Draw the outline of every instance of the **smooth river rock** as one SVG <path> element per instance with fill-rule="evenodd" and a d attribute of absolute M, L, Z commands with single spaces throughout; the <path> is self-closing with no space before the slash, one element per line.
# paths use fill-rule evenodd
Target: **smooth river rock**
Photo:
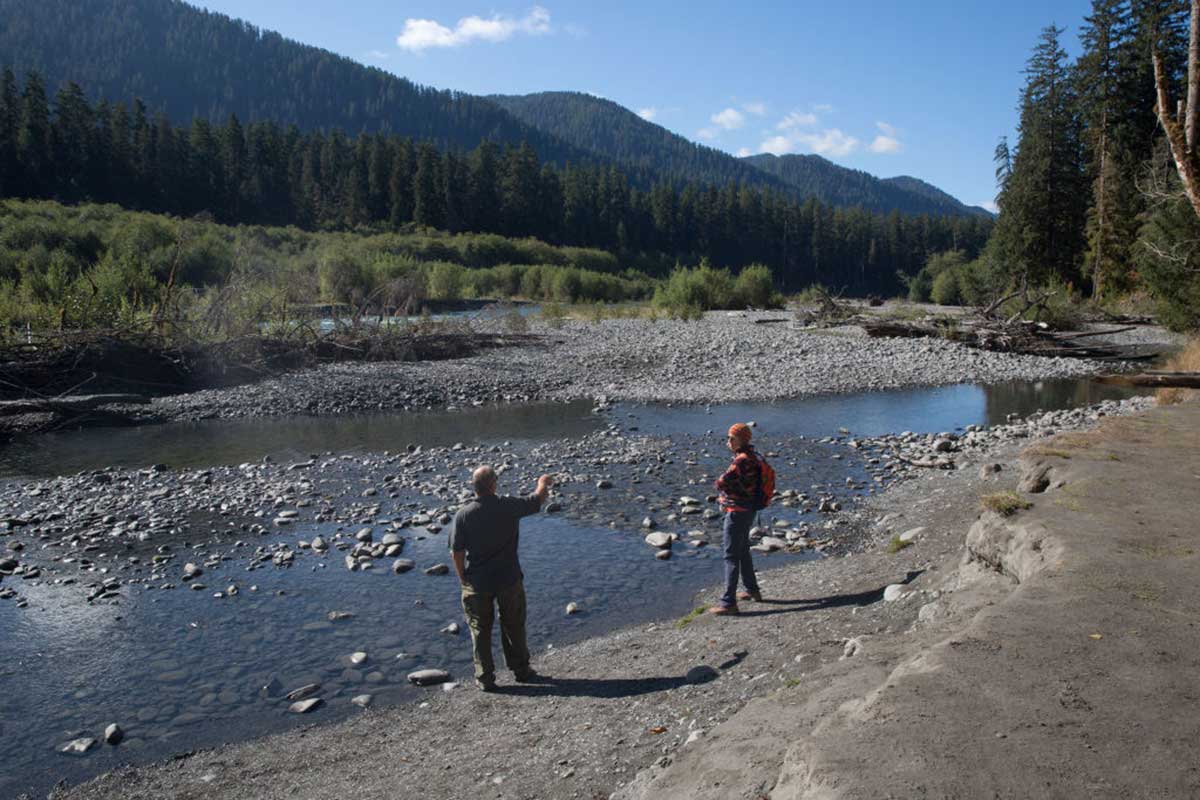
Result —
<path fill-rule="evenodd" d="M 419 686 L 426 686 L 444 683 L 450 680 L 450 675 L 447 671 L 439 669 L 423 669 L 412 672 L 407 675 L 407 680 L 412 683 Z"/>
<path fill-rule="evenodd" d="M 289 708 L 289 713 L 303 714 L 308 713 L 320 707 L 323 703 L 322 698 L 310 698 L 310 699 L 299 701 L 292 704 Z"/>
<path fill-rule="evenodd" d="M 73 740 L 65 744 L 59 751 L 68 755 L 81 756 L 86 754 L 96 747 L 98 743 L 96 739 L 88 737 L 82 737 Z"/>

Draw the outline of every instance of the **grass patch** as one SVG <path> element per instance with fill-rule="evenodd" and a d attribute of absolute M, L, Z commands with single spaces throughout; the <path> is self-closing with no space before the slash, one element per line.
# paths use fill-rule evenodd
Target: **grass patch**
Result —
<path fill-rule="evenodd" d="M 1034 447 L 1026 451 L 1029 455 L 1043 456 L 1048 457 L 1055 457 L 1067 460 L 1071 459 L 1072 455 L 1065 451 L 1058 449 L 1042 447 Z"/>
<path fill-rule="evenodd" d="M 905 541 L 901 539 L 899 535 L 893 535 L 886 548 L 886 552 L 889 554 L 895 554 L 912 545 L 913 541 Z"/>
<path fill-rule="evenodd" d="M 992 511 L 1004 517 L 1010 517 L 1020 511 L 1029 509 L 1033 507 L 1032 503 L 1024 499 L 1011 490 L 984 496 L 980 499 L 982 506 L 985 510 Z"/>
<path fill-rule="evenodd" d="M 700 606 L 695 608 L 676 622 L 676 626 L 678 629 L 682 629 L 706 612 L 706 606 Z"/>
<path fill-rule="evenodd" d="M 802 680 L 797 678 L 788 678 L 784 683 L 784 687 L 788 689 L 794 688 L 802 684 Z"/>

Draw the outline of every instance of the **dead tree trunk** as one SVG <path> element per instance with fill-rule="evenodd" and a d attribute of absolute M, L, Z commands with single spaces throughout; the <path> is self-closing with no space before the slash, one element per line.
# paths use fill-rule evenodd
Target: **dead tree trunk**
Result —
<path fill-rule="evenodd" d="M 1167 136 L 1174 162 L 1186 195 L 1195 212 L 1200 216 L 1200 160 L 1196 151 L 1197 122 L 1200 118 L 1200 0 L 1192 0 L 1189 51 L 1187 103 L 1181 102 L 1178 117 L 1172 118 L 1166 75 L 1160 54 L 1155 50 L 1153 60 L 1156 91 L 1156 114 Z"/>

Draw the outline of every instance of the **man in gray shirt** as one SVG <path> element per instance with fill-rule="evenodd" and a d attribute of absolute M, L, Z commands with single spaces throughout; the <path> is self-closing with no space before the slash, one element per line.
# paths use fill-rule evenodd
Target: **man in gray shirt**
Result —
<path fill-rule="evenodd" d="M 531 667 L 525 632 L 526 600 L 518 554 L 520 519 L 538 512 L 547 498 L 552 482 L 550 475 L 541 475 L 535 493 L 526 497 L 498 496 L 496 492 L 498 476 L 490 466 L 481 466 L 471 476 L 477 497 L 457 513 L 449 541 L 454 565 L 462 585 L 462 605 L 472 636 L 476 683 L 484 692 L 495 689 L 495 671 L 491 643 L 495 606 L 499 608 L 502 644 L 506 664 L 519 682 L 530 682 L 538 677 Z"/>

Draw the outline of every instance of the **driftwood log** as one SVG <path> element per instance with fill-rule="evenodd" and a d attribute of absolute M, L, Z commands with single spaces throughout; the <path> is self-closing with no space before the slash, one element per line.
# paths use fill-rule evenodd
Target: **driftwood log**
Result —
<path fill-rule="evenodd" d="M 1200 372 L 1182 372 L 1148 371 L 1143 373 L 1135 374 L 1103 375 L 1094 377 L 1095 382 L 1112 385 L 1163 388 L 1179 388 L 1200 389 Z"/>
<path fill-rule="evenodd" d="M 135 394 L 95 394 L 46 398 L 36 398 L 16 400 L 0 401 L 0 417 L 31 413 L 77 414 L 91 412 L 108 405 L 144 405 L 150 403 L 149 397 Z"/>
<path fill-rule="evenodd" d="M 1034 322 L 1007 323 L 991 319 L 959 319 L 950 324 L 944 320 L 929 320 L 909 321 L 859 318 L 851 321 L 861 326 L 870 337 L 942 338 L 986 350 L 1044 356 L 1089 359 L 1105 361 L 1129 361 L 1148 360 L 1160 355 L 1160 349 L 1137 345 L 1112 345 L 1092 344 L 1082 340 L 1129 331 L 1130 327 L 1084 332 L 1055 332 L 1042 324 Z"/>

